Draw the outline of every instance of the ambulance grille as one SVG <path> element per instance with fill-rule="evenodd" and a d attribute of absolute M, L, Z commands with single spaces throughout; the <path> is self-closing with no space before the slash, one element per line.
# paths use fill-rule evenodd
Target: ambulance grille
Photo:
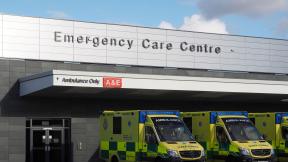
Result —
<path fill-rule="evenodd" d="M 251 151 L 254 156 L 266 156 L 270 155 L 271 151 L 271 149 L 252 149 Z"/>
<path fill-rule="evenodd" d="M 182 158 L 199 158 L 201 155 L 201 151 L 180 151 L 180 154 Z"/>

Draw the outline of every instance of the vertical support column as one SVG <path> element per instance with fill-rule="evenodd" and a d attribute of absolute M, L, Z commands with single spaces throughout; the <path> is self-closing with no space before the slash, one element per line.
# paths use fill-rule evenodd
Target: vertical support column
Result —
<path fill-rule="evenodd" d="M 26 147 L 25 143 L 26 139 L 26 127 L 25 122 L 26 124 L 26 118 L 20 117 L 9 117 L 8 121 L 9 125 L 8 147 L 9 161 L 14 162 L 21 162 L 25 161 L 25 151 Z"/>

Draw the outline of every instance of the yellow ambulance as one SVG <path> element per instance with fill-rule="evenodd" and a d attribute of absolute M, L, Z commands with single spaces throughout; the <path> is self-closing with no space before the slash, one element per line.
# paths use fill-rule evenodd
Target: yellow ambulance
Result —
<path fill-rule="evenodd" d="M 158 111 L 134 110 L 132 111 L 104 111 L 100 118 L 100 158 L 103 160 L 108 162 L 135 161 L 171 162 L 183 162 L 187 161 L 200 162 L 205 162 L 205 152 L 202 146 L 195 141 L 191 133 L 184 123 L 180 118 L 180 113 L 177 111 Z"/>
<path fill-rule="evenodd" d="M 263 139 L 261 135 L 250 120 L 249 120 L 247 112 L 183 112 L 181 116 L 183 120 L 193 133 L 195 135 L 195 139 L 202 145 L 207 152 L 207 156 L 211 161 L 218 160 L 228 162 L 272 162 L 276 161 L 273 148 L 270 144 Z"/>
<path fill-rule="evenodd" d="M 255 125 L 258 129 L 263 134 L 265 138 L 273 147 L 274 148 L 279 160 L 284 162 L 288 162 L 288 113 L 280 112 L 270 112 L 266 113 L 249 113 L 249 117 L 251 121 L 255 123 Z"/>

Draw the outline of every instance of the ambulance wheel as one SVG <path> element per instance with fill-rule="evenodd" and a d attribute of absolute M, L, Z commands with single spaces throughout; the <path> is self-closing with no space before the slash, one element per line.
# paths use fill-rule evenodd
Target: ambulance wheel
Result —
<path fill-rule="evenodd" d="M 228 156 L 225 161 L 226 162 L 237 162 L 237 160 L 232 156 Z"/>
<path fill-rule="evenodd" d="M 157 157 L 154 162 L 163 162 L 163 159 L 161 157 Z"/>
<path fill-rule="evenodd" d="M 115 156 L 114 155 L 111 159 L 111 162 L 118 162 L 118 158 Z"/>

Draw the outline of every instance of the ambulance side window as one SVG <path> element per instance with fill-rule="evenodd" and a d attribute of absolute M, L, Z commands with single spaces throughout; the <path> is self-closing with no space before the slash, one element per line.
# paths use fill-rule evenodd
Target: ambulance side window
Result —
<path fill-rule="evenodd" d="M 216 136 L 219 143 L 229 143 L 228 137 L 227 136 L 223 127 L 217 126 L 216 129 Z"/>
<path fill-rule="evenodd" d="M 192 118 L 190 117 L 184 117 L 183 120 L 186 125 L 190 131 L 191 133 L 192 131 Z"/>
<path fill-rule="evenodd" d="M 122 130 L 121 129 L 121 121 L 122 121 L 121 117 L 113 117 L 113 134 L 121 134 Z"/>
<path fill-rule="evenodd" d="M 255 125 L 255 118 L 249 118 L 251 122 Z"/>
<path fill-rule="evenodd" d="M 152 128 L 153 127 L 145 126 L 145 142 L 148 144 L 157 144 L 157 139 L 155 134 Z"/>

